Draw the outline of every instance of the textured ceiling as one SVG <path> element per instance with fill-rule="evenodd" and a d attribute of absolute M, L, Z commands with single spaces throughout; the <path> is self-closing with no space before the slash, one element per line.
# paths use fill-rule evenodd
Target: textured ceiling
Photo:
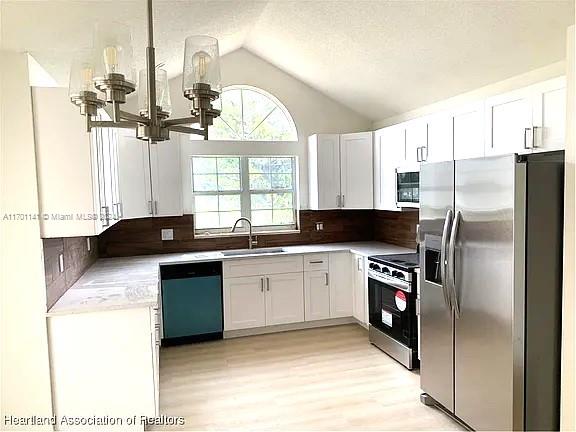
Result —
<path fill-rule="evenodd" d="M 332 0 L 298 1 L 278 0 L 262 1 L 240 0 L 155 0 L 155 33 L 158 62 L 165 61 L 171 77 L 181 72 L 184 37 L 193 34 L 208 34 L 219 38 L 223 55 L 242 46 L 317 89 L 373 120 L 387 117 L 564 59 L 566 27 L 574 22 L 574 0 L 456 0 L 392 1 Z M 94 0 L 28 1 L 2 0 L 2 44 L 5 48 L 29 51 L 59 83 L 66 84 L 71 52 L 90 43 L 92 23 L 113 13 L 116 19 L 132 26 L 137 69 L 144 66 L 145 30 L 145 2 L 128 0 Z"/>

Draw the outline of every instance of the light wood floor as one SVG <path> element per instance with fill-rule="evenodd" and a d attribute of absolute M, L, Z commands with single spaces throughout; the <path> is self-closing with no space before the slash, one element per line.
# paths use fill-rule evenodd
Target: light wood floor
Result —
<path fill-rule="evenodd" d="M 460 426 L 436 409 L 420 404 L 419 374 L 408 371 L 368 342 L 367 331 L 356 324 L 255 336 L 161 349 L 160 381 L 161 415 L 185 416 L 186 423 L 182 430 L 270 430 L 275 431 L 300 430 L 463 430 Z"/>

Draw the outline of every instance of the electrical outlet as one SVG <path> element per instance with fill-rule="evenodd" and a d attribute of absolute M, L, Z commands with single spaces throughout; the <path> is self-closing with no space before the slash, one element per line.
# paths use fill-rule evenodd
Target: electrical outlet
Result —
<path fill-rule="evenodd" d="M 173 229 L 161 229 L 161 237 L 163 241 L 167 241 L 174 240 L 174 236 Z"/>
<path fill-rule="evenodd" d="M 90 252 L 91 250 L 91 238 L 89 237 L 86 238 L 87 246 L 87 251 Z"/>
<path fill-rule="evenodd" d="M 61 254 L 59 254 L 58 259 L 59 268 L 59 272 L 62 273 L 64 272 L 64 256 L 61 252 Z"/>
<path fill-rule="evenodd" d="M 324 229 L 323 222 L 316 222 L 316 231 L 322 231 Z"/>

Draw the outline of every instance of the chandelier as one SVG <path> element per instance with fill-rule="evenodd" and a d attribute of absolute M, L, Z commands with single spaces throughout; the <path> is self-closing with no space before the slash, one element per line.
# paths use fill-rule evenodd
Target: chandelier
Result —
<path fill-rule="evenodd" d="M 208 36 L 191 36 L 185 39 L 185 47 L 182 84 L 183 95 L 191 101 L 190 117 L 170 119 L 171 108 L 167 72 L 155 65 L 155 53 L 153 37 L 153 21 L 152 0 L 147 0 L 148 46 L 146 50 L 146 68 L 139 72 L 138 100 L 139 112 L 135 114 L 124 111 L 120 108 L 126 101 L 126 96 L 136 90 L 135 72 L 132 63 L 132 50 L 130 29 L 122 24 L 109 22 L 99 23 L 95 27 L 93 48 L 78 53 L 72 63 L 69 89 L 70 101 L 80 108 L 80 113 L 86 117 L 87 131 L 89 132 L 94 128 L 127 128 L 135 130 L 137 138 L 153 143 L 169 139 L 170 131 L 199 135 L 208 140 L 208 127 L 213 124 L 213 119 L 220 115 L 220 111 L 211 104 L 219 98 L 221 89 L 218 40 Z M 96 118 L 98 110 L 106 106 L 110 108 L 111 121 L 103 121 Z M 189 127 L 193 124 L 199 128 Z"/>

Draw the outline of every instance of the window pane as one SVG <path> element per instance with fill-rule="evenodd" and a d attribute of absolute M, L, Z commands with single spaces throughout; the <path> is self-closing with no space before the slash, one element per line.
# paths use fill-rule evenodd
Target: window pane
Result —
<path fill-rule="evenodd" d="M 251 194 L 251 209 L 272 209 L 272 195 L 270 194 Z"/>
<path fill-rule="evenodd" d="M 271 189 L 271 180 L 269 174 L 250 174 L 250 190 L 267 190 Z"/>
<path fill-rule="evenodd" d="M 232 211 L 230 212 L 220 212 L 220 227 L 225 228 L 225 227 L 229 227 L 231 228 L 234 224 L 235 221 L 240 217 L 241 217 L 241 212 L 239 211 Z"/>
<path fill-rule="evenodd" d="M 216 158 L 210 157 L 193 157 L 193 174 L 216 174 Z"/>
<path fill-rule="evenodd" d="M 295 132 L 291 124 L 282 110 L 276 109 L 258 126 L 256 130 L 253 131 L 250 137 L 251 140 L 269 140 L 276 141 L 297 140 Z"/>
<path fill-rule="evenodd" d="M 293 194 L 291 193 L 283 193 L 281 194 L 274 194 L 273 197 L 273 208 L 276 209 L 289 209 L 293 208 Z"/>
<path fill-rule="evenodd" d="M 258 174 L 259 173 L 269 173 L 270 171 L 270 158 L 249 158 L 249 172 Z"/>
<path fill-rule="evenodd" d="M 268 225 L 272 225 L 272 210 L 257 210 L 251 212 L 252 216 L 251 220 L 252 220 L 253 225 L 258 226 Z"/>
<path fill-rule="evenodd" d="M 227 158 L 223 158 L 219 157 L 217 160 L 217 168 L 219 174 L 232 174 L 240 172 L 240 159 L 232 157 Z"/>
<path fill-rule="evenodd" d="M 219 198 L 220 211 L 229 211 L 234 210 L 241 211 L 240 195 L 220 195 Z"/>
<path fill-rule="evenodd" d="M 241 91 L 240 89 L 231 89 L 223 92 L 220 97 L 222 105 L 221 115 L 215 119 L 213 127 L 210 128 L 210 139 L 216 140 L 220 139 L 223 140 L 227 139 L 238 140 L 243 140 L 242 114 Z"/>
<path fill-rule="evenodd" d="M 194 217 L 194 223 L 195 229 L 215 228 L 219 227 L 219 223 L 218 212 L 206 212 L 204 213 L 196 213 Z"/>
<path fill-rule="evenodd" d="M 214 195 L 199 195 L 194 197 L 195 211 L 198 212 L 207 212 L 218 211 L 218 196 Z"/>
<path fill-rule="evenodd" d="M 272 174 L 271 177 L 271 184 L 273 189 L 291 189 L 292 187 L 292 175 L 290 174 Z"/>
<path fill-rule="evenodd" d="M 194 191 L 198 192 L 213 191 L 217 191 L 217 175 L 210 175 L 202 174 L 200 175 L 194 175 L 193 177 L 194 187 Z"/>
<path fill-rule="evenodd" d="M 221 191 L 238 191 L 241 189 L 240 182 L 240 174 L 226 174 L 224 175 L 218 175 L 218 189 Z"/>
<path fill-rule="evenodd" d="M 286 157 L 284 158 L 272 158 L 270 161 L 270 171 L 273 173 L 292 173 L 292 157 Z"/>
<path fill-rule="evenodd" d="M 294 211 L 292 210 L 287 209 L 285 210 L 274 210 L 273 213 L 273 225 L 289 225 L 294 223 Z"/>

